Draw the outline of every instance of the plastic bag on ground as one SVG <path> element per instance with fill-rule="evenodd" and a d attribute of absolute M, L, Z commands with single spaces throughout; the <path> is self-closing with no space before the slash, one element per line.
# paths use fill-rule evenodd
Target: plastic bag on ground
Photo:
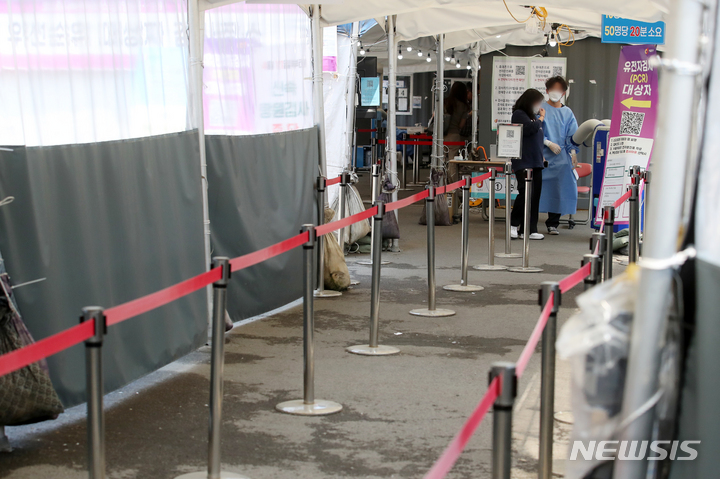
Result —
<path fill-rule="evenodd" d="M 342 291 L 347 289 L 350 285 L 350 276 L 349 271 L 345 262 L 343 251 L 333 233 L 328 233 L 324 235 L 324 269 L 323 273 L 324 281 L 324 287 L 331 290 Z M 329 222 L 333 217 L 335 212 L 330 208 L 325 207 L 325 223 Z"/>
<path fill-rule="evenodd" d="M 348 185 L 346 196 L 346 206 L 345 217 L 351 216 L 358 213 L 365 211 L 365 207 L 359 193 L 354 185 Z M 347 244 L 353 244 L 363 237 L 370 233 L 371 227 L 368 220 L 364 220 L 354 224 L 349 227 L 345 228 L 345 235 L 344 242 Z M 335 213 L 330 221 L 335 221 L 340 220 L 339 205 L 339 199 L 340 195 L 337 195 L 331 204 L 331 208 Z"/>
<path fill-rule="evenodd" d="M 436 195 L 436 196 L 433 202 L 434 210 L 434 216 L 435 226 L 451 226 L 453 223 L 451 219 L 447 202 L 446 194 Z M 437 170 L 432 173 L 433 183 L 436 189 L 441 184 L 444 173 Z M 427 217 L 426 206 L 427 202 L 423 201 L 423 206 L 420 218 L 419 219 L 419 224 L 423 225 L 427 225 Z"/>
<path fill-rule="evenodd" d="M 637 281 L 638 271 L 636 267 L 629 267 L 624 274 L 596 286 L 578 296 L 577 301 L 580 311 L 571 317 L 561 329 L 556 345 L 559 356 L 571 363 L 571 391 L 574 422 L 570 443 L 570 452 L 574 441 L 582 441 L 583 447 L 588 447 L 589 441 L 611 440 L 620 423 L 623 392 L 630 342 L 630 332 L 637 291 Z M 604 468 L 608 463 L 595 460 L 595 456 L 590 460 L 585 460 L 581 454 L 577 454 L 575 460 L 568 460 L 565 475 L 566 479 L 577 479 L 596 476 L 591 472 L 599 466 Z"/>

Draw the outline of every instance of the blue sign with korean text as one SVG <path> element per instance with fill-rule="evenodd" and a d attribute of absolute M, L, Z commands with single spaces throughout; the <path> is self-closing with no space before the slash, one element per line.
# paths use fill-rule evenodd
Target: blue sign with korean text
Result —
<path fill-rule="evenodd" d="M 364 77 L 360 79 L 361 81 L 361 106 L 380 106 L 380 81 L 379 77 Z"/>
<path fill-rule="evenodd" d="M 601 39 L 603 43 L 655 44 L 662 45 L 665 39 L 665 22 L 660 21 L 654 23 L 650 23 L 621 18 L 616 16 L 602 15 L 602 35 Z"/>

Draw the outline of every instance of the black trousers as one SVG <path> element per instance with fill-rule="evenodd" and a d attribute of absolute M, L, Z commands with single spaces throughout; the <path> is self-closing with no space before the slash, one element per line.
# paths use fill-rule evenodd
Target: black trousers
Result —
<path fill-rule="evenodd" d="M 556 213 L 552 213 L 548 212 L 548 217 L 545 223 L 548 228 L 553 227 L 557 228 L 559 226 L 560 222 L 561 214 Z"/>
<path fill-rule="evenodd" d="M 514 171 L 518 182 L 518 195 L 515 200 L 511 215 L 511 226 L 518 226 L 518 233 L 524 233 L 523 225 L 525 214 L 524 208 L 526 192 L 525 184 L 527 169 Z M 542 188 L 542 168 L 532 168 L 532 189 L 530 201 L 530 221 L 529 226 L 530 234 L 538 232 L 537 227 L 539 212 L 539 204 Z"/>

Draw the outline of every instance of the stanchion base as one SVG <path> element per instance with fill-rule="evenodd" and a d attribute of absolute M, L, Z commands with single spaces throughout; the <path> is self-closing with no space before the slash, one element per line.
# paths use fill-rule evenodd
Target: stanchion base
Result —
<path fill-rule="evenodd" d="M 412 315 L 426 317 L 445 317 L 455 315 L 455 311 L 450 310 L 446 309 L 437 309 L 433 310 L 425 309 L 415 309 L 408 312 Z"/>
<path fill-rule="evenodd" d="M 333 290 L 315 290 L 313 294 L 315 298 L 316 297 L 335 297 L 340 296 L 343 294 L 341 292 Z"/>
<path fill-rule="evenodd" d="M 357 280 L 353 279 L 351 279 L 350 284 L 351 286 L 358 285 L 361 283 Z"/>
<path fill-rule="evenodd" d="M 509 266 L 501 265 L 495 265 L 484 264 L 480 265 L 478 265 L 471 267 L 475 270 L 488 271 L 494 271 L 507 270 Z"/>
<path fill-rule="evenodd" d="M 413 189 L 411 188 L 407 188 L 408 187 L 404 188 L 398 188 L 397 192 L 398 191 L 413 191 Z M 410 186 L 412 185 L 407 185 Z"/>
<path fill-rule="evenodd" d="M 495 253 L 495 257 L 500 258 L 522 258 L 522 254 L 520 253 Z"/>
<path fill-rule="evenodd" d="M 316 399 L 313 404 L 306 404 L 302 399 L 283 402 L 276 405 L 276 409 L 281 412 L 294 415 L 313 416 L 333 414 L 342 411 L 342 405 L 332 401 Z"/>
<path fill-rule="evenodd" d="M 370 260 L 361 260 L 363 261 L 358 261 L 354 263 L 356 264 L 367 265 L 371 265 L 374 263 Z M 385 260 L 381 260 L 381 265 L 384 265 L 391 264 L 391 262 Z"/>
<path fill-rule="evenodd" d="M 507 271 L 511 272 L 526 273 L 538 273 L 543 271 L 543 269 L 542 268 L 532 267 L 512 267 L 507 269 Z"/>
<path fill-rule="evenodd" d="M 200 472 L 195 472 L 186 474 L 176 477 L 176 479 L 208 479 L 208 471 L 202 471 Z M 249 479 L 245 476 L 228 472 L 220 472 L 220 479 Z"/>
<path fill-rule="evenodd" d="M 465 285 L 453 284 L 451 285 L 442 286 L 444 290 L 459 292 L 472 292 L 484 290 L 484 287 L 477 285 Z"/>
<path fill-rule="evenodd" d="M 376 347 L 371 347 L 367 344 L 361 345 L 347 347 L 346 350 L 351 353 L 359 355 L 373 356 L 377 356 L 392 355 L 397 354 L 401 351 L 399 349 L 391 346 L 379 345 Z"/>

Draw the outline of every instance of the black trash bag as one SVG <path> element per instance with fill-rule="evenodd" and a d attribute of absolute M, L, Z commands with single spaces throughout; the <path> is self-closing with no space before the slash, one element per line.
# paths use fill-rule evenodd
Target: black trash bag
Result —
<path fill-rule="evenodd" d="M 57 394 L 50 380 L 45 360 L 42 360 L 1 377 L 0 378 L 0 425 L 8 426 L 28 424 L 56 418 L 63 411 L 63 407 Z M 35 342 L 22 321 L 19 313 L 13 302 L 11 285 L 7 274 L 3 272 L 0 276 L 0 355 L 17 350 Z"/>
<path fill-rule="evenodd" d="M 445 193 L 435 196 L 434 202 L 434 220 L 436 226 L 449 226 L 453 225 L 452 218 L 451 220 L 447 201 L 447 197 Z M 436 188 L 440 185 L 441 181 L 444 176 L 443 172 L 436 170 L 432 172 L 432 178 L 433 184 Z M 426 206 L 427 202 L 424 202 L 421 215 L 419 219 L 419 225 L 427 225 L 427 217 Z"/>
<path fill-rule="evenodd" d="M 384 215 L 382 223 L 382 239 L 400 239 L 399 227 L 396 216 L 394 212 L 389 212 Z M 384 192 L 379 195 L 378 199 L 386 204 L 392 201 L 390 194 Z"/>

